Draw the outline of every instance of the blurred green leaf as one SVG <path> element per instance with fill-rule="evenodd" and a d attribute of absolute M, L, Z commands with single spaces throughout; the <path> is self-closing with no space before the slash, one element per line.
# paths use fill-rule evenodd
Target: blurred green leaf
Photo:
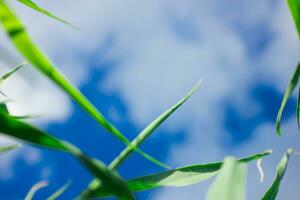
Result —
<path fill-rule="evenodd" d="M 49 197 L 48 196 L 47 200 L 55 200 L 61 196 L 67 189 L 69 186 L 71 182 L 72 181 L 67 181 L 65 184 L 54 193 Z"/>
<path fill-rule="evenodd" d="M 268 190 L 264 195 L 262 199 L 263 200 L 275 200 L 278 192 L 279 190 L 280 184 L 284 176 L 287 166 L 290 154 L 292 153 L 292 149 L 289 149 L 284 155 L 281 160 L 277 167 L 277 171 L 276 176 L 272 184 Z"/>
<path fill-rule="evenodd" d="M 298 85 L 300 73 L 300 62 L 299 62 L 293 75 L 289 83 L 282 100 L 279 111 L 278 112 L 276 120 L 276 130 L 278 135 L 282 135 L 281 124 L 281 120 L 283 112 L 289 98 L 297 85 Z"/>
<path fill-rule="evenodd" d="M 246 165 L 232 158 L 229 157 L 225 159 L 219 174 L 218 175 L 215 181 L 210 188 L 207 193 L 206 200 L 244 200 L 245 198 L 246 174 Z"/>
<path fill-rule="evenodd" d="M 111 133 L 115 136 L 125 144 L 128 145 L 144 157 L 152 162 L 161 166 L 164 165 L 159 161 L 135 147 L 131 145 L 129 140 L 115 127 L 105 119 L 105 118 L 76 87 L 72 85 L 72 83 L 65 78 L 63 74 L 58 71 L 54 65 L 31 40 L 21 22 L 4 2 L 3 0 L 0 0 L 0 19 L 3 26 L 15 46 L 19 51 L 29 62 L 43 73 L 47 77 L 55 83 L 62 89 L 92 117 L 106 130 Z"/>
<path fill-rule="evenodd" d="M 32 186 L 32 187 L 26 196 L 24 200 L 32 200 L 37 191 L 44 187 L 45 187 L 49 184 L 45 181 L 41 181 L 39 182 Z"/>
<path fill-rule="evenodd" d="M 2 153 L 10 151 L 21 147 L 21 145 L 19 144 L 14 144 L 12 145 L 0 146 L 0 153 Z"/>
<path fill-rule="evenodd" d="M 126 184 L 117 173 L 110 170 L 104 164 L 99 161 L 95 159 L 90 158 L 83 153 L 76 147 L 71 144 L 64 141 L 56 138 L 48 134 L 37 128 L 3 113 L 0 113 L 0 133 L 19 139 L 38 146 L 52 149 L 69 153 L 79 160 L 91 173 L 102 181 L 104 187 L 112 193 L 120 198 L 130 199 L 134 199 Z"/>
<path fill-rule="evenodd" d="M 25 65 L 25 62 L 24 62 L 20 64 L 15 67 L 11 70 L 0 77 L 0 84 L 8 78 L 23 66 Z"/>
<path fill-rule="evenodd" d="M 295 24 L 296 29 L 298 33 L 299 39 L 300 37 L 300 1 L 298 0 L 287 0 L 288 5 L 292 16 Z"/>
<path fill-rule="evenodd" d="M 223 162 L 215 162 L 217 163 L 202 164 L 183 167 L 161 173 L 146 176 L 137 178 L 127 181 L 127 184 L 130 190 L 134 192 L 143 191 L 165 186 L 177 187 L 181 187 L 190 185 L 202 182 L 214 176 L 219 172 Z M 80 195 L 85 198 L 93 198 L 106 197 L 111 196 L 111 193 L 104 188 L 102 186 L 99 182 L 95 182 L 89 186 L 88 190 L 87 190 Z M 264 151 L 266 152 L 259 153 L 239 160 L 240 162 L 245 163 L 255 160 L 259 159 L 270 154 L 272 151 Z"/>
<path fill-rule="evenodd" d="M 68 22 L 54 15 L 48 11 L 42 8 L 32 1 L 30 0 L 18 0 L 18 1 L 26 6 L 27 6 L 47 16 L 54 19 L 67 25 L 73 28 L 78 29 L 79 29 L 79 28 Z"/>

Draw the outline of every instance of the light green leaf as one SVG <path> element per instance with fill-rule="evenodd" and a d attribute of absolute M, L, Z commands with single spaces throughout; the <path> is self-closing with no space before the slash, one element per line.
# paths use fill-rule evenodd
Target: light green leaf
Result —
<path fill-rule="evenodd" d="M 225 159 L 219 174 L 218 175 L 215 181 L 212 185 L 208 191 L 206 198 L 206 200 L 244 200 L 245 198 L 246 174 L 246 165 L 232 158 L 229 157 Z"/>
<path fill-rule="evenodd" d="M 43 14 L 44 14 L 49 17 L 54 19 L 67 25 L 78 30 L 79 30 L 79 28 L 68 22 L 54 15 L 48 11 L 42 8 L 32 1 L 30 0 L 17 0 L 21 3 Z"/>
<path fill-rule="evenodd" d="M 276 122 L 276 130 L 278 135 L 282 135 L 281 124 L 281 120 L 283 112 L 288 100 L 296 86 L 298 85 L 300 73 L 300 62 L 299 62 L 293 75 L 290 81 L 286 90 L 280 106 L 280 108 L 277 115 Z"/>
<path fill-rule="evenodd" d="M 104 188 L 108 189 L 111 193 L 122 199 L 134 199 L 131 193 L 126 184 L 117 173 L 110 170 L 104 164 L 99 161 L 95 159 L 90 158 L 73 145 L 62 140 L 60 140 L 46 133 L 39 129 L 19 120 L 0 112 L 0 133 L 25 141 L 32 144 L 51 149 L 65 152 L 69 153 L 79 160 L 91 173 L 102 181 Z"/>
<path fill-rule="evenodd" d="M 159 116 L 146 127 L 131 143 L 131 145 L 137 147 L 155 131 L 164 121 L 182 105 L 185 101 L 189 99 L 192 95 L 198 88 L 201 82 L 200 80 L 192 89 L 192 90 L 187 93 L 182 99 L 173 106 Z M 128 146 L 115 158 L 109 166 L 111 169 L 115 169 L 119 167 L 130 155 L 133 151 L 133 149 Z"/>
<path fill-rule="evenodd" d="M 39 182 L 32 186 L 32 187 L 26 196 L 24 200 L 32 200 L 37 191 L 44 187 L 45 187 L 49 184 L 45 181 L 41 181 Z"/>
<path fill-rule="evenodd" d="M 275 200 L 278 192 L 279 190 L 280 184 L 284 176 L 287 166 L 290 154 L 291 154 L 293 150 L 291 149 L 289 149 L 284 155 L 281 160 L 277 167 L 277 171 L 276 176 L 272 184 L 268 190 L 264 195 L 262 199 L 263 200 Z"/>
<path fill-rule="evenodd" d="M 6 4 L 3 0 L 0 0 L 0 19 L 3 26 L 15 46 L 19 51 L 28 61 L 62 89 L 79 105 L 92 117 L 105 129 L 109 132 L 115 136 L 125 144 L 128 145 L 144 157 L 152 162 L 161 166 L 163 165 L 162 163 L 143 152 L 137 148 L 131 145 L 129 140 L 115 127 L 110 123 L 105 118 L 76 87 L 72 85 L 72 83 L 65 78 L 63 74 L 58 71 L 55 66 L 42 52 L 32 41 L 25 29 L 20 21 Z"/>
<path fill-rule="evenodd" d="M 21 147 L 21 145 L 19 144 L 12 144 L 14 145 L 0 146 L 0 153 L 2 153 L 10 151 Z"/>
<path fill-rule="evenodd" d="M 300 40 L 300 1 L 298 0 L 287 0 L 288 5 L 292 16 L 294 20 L 295 26 L 297 30 L 299 38 Z"/>
<path fill-rule="evenodd" d="M 127 181 L 127 184 L 131 191 L 134 192 L 143 191 L 165 186 L 177 187 L 181 187 L 199 183 L 208 179 L 212 177 L 218 173 L 223 163 L 224 162 L 215 162 L 217 163 L 202 164 L 183 167 L 161 173 L 146 176 L 137 178 Z M 94 182 L 94 184 L 90 185 L 88 190 L 87 190 L 81 194 L 81 197 L 88 198 L 93 198 L 106 197 L 111 196 L 111 193 L 101 186 L 100 182 Z M 262 158 L 263 157 L 269 155 L 272 151 L 266 151 L 261 153 L 250 156 L 239 160 L 240 162 L 245 163 Z"/>
<path fill-rule="evenodd" d="M 66 183 L 54 193 L 49 197 L 48 196 L 47 200 L 55 200 L 59 197 L 66 191 L 69 186 L 71 182 L 72 181 L 67 181 L 67 183 Z"/>

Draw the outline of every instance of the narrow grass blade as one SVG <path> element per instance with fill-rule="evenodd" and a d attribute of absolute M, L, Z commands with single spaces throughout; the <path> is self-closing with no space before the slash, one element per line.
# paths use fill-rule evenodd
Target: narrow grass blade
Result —
<path fill-rule="evenodd" d="M 67 189 L 70 185 L 71 181 L 67 181 L 67 183 L 66 183 L 54 193 L 49 197 L 48 196 L 47 200 L 55 200 L 61 196 Z"/>
<path fill-rule="evenodd" d="M 106 130 L 115 136 L 121 141 L 125 144 L 130 146 L 137 152 L 147 159 L 156 164 L 159 164 L 158 161 L 135 147 L 131 145 L 129 140 L 116 128 L 110 123 L 106 119 L 90 102 L 72 83 L 65 78 L 63 74 L 58 71 L 55 66 L 42 52 L 32 41 L 25 29 L 20 21 L 6 4 L 3 0 L 0 0 L 0 20 L 4 28 L 15 46 L 19 51 L 28 61 L 62 89 L 79 105 Z"/>
<path fill-rule="evenodd" d="M 54 15 L 48 11 L 42 8 L 32 1 L 30 0 L 18 0 L 18 1 L 26 6 L 27 6 L 47 16 L 56 20 L 73 28 L 79 30 L 79 28 L 68 22 Z"/>
<path fill-rule="evenodd" d="M 218 175 L 215 181 L 212 185 L 208 191 L 206 198 L 206 200 L 244 200 L 245 198 L 246 175 L 246 165 L 241 163 L 238 161 L 230 157 L 225 159 L 219 174 Z"/>
<path fill-rule="evenodd" d="M 279 190 L 280 184 L 284 176 L 287 166 L 290 154 L 292 153 L 292 149 L 289 149 L 284 155 L 281 160 L 277 167 L 277 171 L 276 176 L 272 184 L 268 190 L 264 195 L 262 198 L 262 200 L 275 200 L 278 192 Z"/>
<path fill-rule="evenodd" d="M 159 116 L 146 127 L 131 143 L 131 145 L 137 147 L 155 131 L 169 116 L 173 113 L 186 101 L 187 101 L 198 88 L 201 82 L 200 80 L 192 89 L 192 90 L 187 93 L 184 97 L 173 106 Z M 119 167 L 130 155 L 133 151 L 133 149 L 128 146 L 115 158 L 109 166 L 111 169 L 115 169 Z"/>
<path fill-rule="evenodd" d="M 25 62 L 24 62 L 20 64 L 15 67 L 10 71 L 6 73 L 0 77 L 0 84 L 8 78 L 23 66 L 25 65 Z"/>
<path fill-rule="evenodd" d="M 288 5 L 292 16 L 298 33 L 298 34 L 300 40 L 300 1 L 298 0 L 287 0 Z"/>
<path fill-rule="evenodd" d="M 297 108 L 297 114 L 296 112 L 297 116 L 297 119 L 298 129 L 300 129 L 300 85 L 298 89 L 298 93 Z"/>
<path fill-rule="evenodd" d="M 12 144 L 14 145 L 0 146 L 0 153 L 8 152 L 9 151 L 14 150 L 21 147 L 21 145 L 17 144 Z"/>
<path fill-rule="evenodd" d="M 165 186 L 176 187 L 181 187 L 199 183 L 208 179 L 215 175 L 219 172 L 223 162 L 215 162 L 217 163 L 202 164 L 183 167 L 161 173 L 146 176 L 137 178 L 127 181 L 128 186 L 132 192 L 143 191 Z M 99 183 L 95 182 L 85 191 L 81 195 L 82 197 L 87 199 L 91 198 L 95 198 L 106 197 L 111 196 L 111 193 L 104 188 Z M 272 151 L 264 151 L 266 152 L 259 153 L 239 160 L 239 162 L 244 163 L 259 159 L 270 154 Z"/>
<path fill-rule="evenodd" d="M 39 182 L 32 186 L 32 187 L 26 196 L 24 200 L 32 200 L 37 191 L 43 188 L 44 187 L 45 187 L 49 184 L 45 181 L 41 181 Z"/>
<path fill-rule="evenodd" d="M 135 198 L 133 196 L 126 184 L 117 173 L 110 170 L 104 164 L 99 161 L 95 159 L 90 158 L 79 150 L 79 149 L 71 144 L 64 141 L 56 138 L 46 133 L 39 129 L 28 124 L 3 113 L 0 113 L 0 133 L 16 138 L 41 147 L 49 148 L 55 150 L 66 152 L 74 156 L 78 160 L 97 178 L 102 181 L 104 187 L 120 199 L 124 198 L 130 200 Z"/>
<path fill-rule="evenodd" d="M 287 103 L 288 99 L 291 95 L 293 91 L 297 85 L 299 81 L 300 71 L 300 62 L 299 62 L 293 75 L 292 76 L 292 77 L 285 92 L 284 96 L 281 103 L 280 108 L 277 115 L 276 122 L 276 130 L 278 135 L 282 135 L 281 124 L 281 122 L 282 114 Z"/>

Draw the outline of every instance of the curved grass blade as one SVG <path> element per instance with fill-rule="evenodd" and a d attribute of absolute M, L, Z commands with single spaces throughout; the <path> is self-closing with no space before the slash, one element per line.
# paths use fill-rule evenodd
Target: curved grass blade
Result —
<path fill-rule="evenodd" d="M 83 153 L 76 147 L 71 144 L 64 141 L 56 138 L 46 133 L 39 129 L 28 124 L 3 113 L 0 113 L 0 132 L 4 134 L 27 142 L 42 147 L 49 148 L 55 150 L 66 152 L 72 155 L 84 165 L 93 175 L 103 182 L 103 186 L 113 194 L 120 198 L 128 199 L 130 200 L 134 198 L 126 184 L 117 173 L 110 170 L 104 164 L 99 161 L 95 159 L 90 158 Z"/>
<path fill-rule="evenodd" d="M 19 144 L 12 144 L 14 145 L 0 146 L 0 153 L 2 153 L 10 151 L 21 147 L 21 145 Z"/>
<path fill-rule="evenodd" d="M 54 15 L 48 11 L 42 8 L 32 1 L 30 0 L 18 0 L 18 1 L 26 6 L 27 6 L 47 16 L 56 20 L 73 28 L 79 30 L 79 28 L 68 22 Z"/>
<path fill-rule="evenodd" d="M 173 113 L 186 101 L 192 96 L 195 91 L 199 88 L 201 81 L 199 81 L 184 97 L 173 106 L 159 116 L 146 127 L 131 143 L 131 145 L 137 147 L 155 131 L 169 116 Z M 124 161 L 124 160 L 128 158 L 133 151 L 133 149 L 128 146 L 115 158 L 109 166 L 111 169 L 115 169 L 119 167 Z"/>
<path fill-rule="evenodd" d="M 278 192 L 279 190 L 280 184 L 282 180 L 286 170 L 290 154 L 291 154 L 293 150 L 291 149 L 289 149 L 284 155 L 281 160 L 277 167 L 277 171 L 276 176 L 272 184 L 268 190 L 264 195 L 262 198 L 262 200 L 275 200 Z"/>
<path fill-rule="evenodd" d="M 71 183 L 71 181 L 67 181 L 65 184 L 54 193 L 49 197 L 48 196 L 47 200 L 55 200 L 61 196 L 67 189 L 70 185 Z"/>
<path fill-rule="evenodd" d="M 282 135 L 281 124 L 281 122 L 282 114 L 287 103 L 288 99 L 291 95 L 293 91 L 297 85 L 299 81 L 300 71 L 300 62 L 299 62 L 293 75 L 292 76 L 292 77 L 285 92 L 284 96 L 281 103 L 280 108 L 277 115 L 276 122 L 276 130 L 278 135 Z"/>
<path fill-rule="evenodd" d="M 287 0 L 288 6 L 290 10 L 292 16 L 296 27 L 296 29 L 298 33 L 299 38 L 300 40 L 300 1 L 298 0 Z"/>
<path fill-rule="evenodd" d="M 245 196 L 246 178 L 246 165 L 241 163 L 238 161 L 232 158 L 228 157 L 229 158 L 225 158 L 224 162 L 220 171 L 215 181 L 212 185 L 208 191 L 206 196 L 206 200 L 244 200 L 246 195 Z"/>
<path fill-rule="evenodd" d="M 130 142 L 119 130 L 106 120 L 106 119 L 82 93 L 69 81 L 65 78 L 63 74 L 58 71 L 54 65 L 42 52 L 31 40 L 21 22 L 4 2 L 3 0 L 0 0 L 0 20 L 4 28 L 15 46 L 24 57 L 34 66 L 63 90 L 79 105 L 94 119 L 107 131 L 115 136 L 121 141 L 132 148 L 138 153 L 155 164 L 162 165 L 159 161 L 143 152 L 137 148 L 131 145 Z"/>
<path fill-rule="evenodd" d="M 215 162 L 217 163 L 202 164 L 183 167 L 161 173 L 146 176 L 137 178 L 127 181 L 127 185 L 132 192 L 136 192 L 143 191 L 165 186 L 174 187 L 181 187 L 199 183 L 208 179 L 219 173 L 221 167 L 224 162 Z M 99 183 L 95 182 L 91 185 L 90 185 L 88 189 L 80 195 L 82 197 L 87 198 L 93 198 L 108 197 L 112 194 L 104 188 Z M 272 153 L 269 151 L 264 151 L 266 152 L 259 153 L 245 158 L 239 159 L 239 162 L 244 163 L 259 159 Z"/>
<path fill-rule="evenodd" d="M 24 200 L 32 200 L 37 191 L 43 188 L 44 187 L 45 187 L 49 184 L 45 181 L 41 181 L 39 182 L 32 186 L 32 187 L 26 196 Z"/>

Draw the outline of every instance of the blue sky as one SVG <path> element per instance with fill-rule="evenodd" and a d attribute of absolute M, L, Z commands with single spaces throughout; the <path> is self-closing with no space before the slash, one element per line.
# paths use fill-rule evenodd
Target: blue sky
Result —
<path fill-rule="evenodd" d="M 79 26 L 83 31 L 77 32 L 22 6 L 16 2 L 11 4 L 23 19 L 35 41 L 42 47 L 75 85 L 128 137 L 132 138 L 159 114 L 176 102 L 201 78 L 203 82 L 198 92 L 159 128 L 141 148 L 155 157 L 174 167 L 221 160 L 227 155 L 241 157 L 268 149 L 274 149 L 274 155 L 264 160 L 265 182 L 259 185 L 259 176 L 254 164 L 250 164 L 248 172 L 248 199 L 259 199 L 273 179 L 276 166 L 283 152 L 289 147 L 299 149 L 299 134 L 296 126 L 295 113 L 295 96 L 290 100 L 284 116 L 284 135 L 281 139 L 275 135 L 274 124 L 278 107 L 289 78 L 299 58 L 299 45 L 294 27 L 284 1 L 255 0 L 251 1 L 199 1 L 195 0 L 179 1 L 138 1 L 130 0 L 121 2 L 92 0 L 82 4 L 67 0 L 57 6 L 48 0 L 43 0 L 41 5 Z M 17 75 L 3 85 L 3 89 L 14 101 L 8 106 L 15 114 L 35 114 L 44 116 L 33 122 L 59 137 L 68 140 L 77 145 L 90 155 L 109 163 L 124 147 L 118 140 L 104 131 L 62 92 L 39 74 L 27 66 Z M 22 149 L 2 156 L 0 191 L 0 197 L 7 199 L 21 199 L 33 184 L 40 180 L 48 180 L 50 185 L 38 194 L 37 199 L 44 198 L 69 179 L 73 181 L 64 199 L 71 198 L 87 185 L 91 177 L 72 157 L 55 152 L 24 146 Z M 186 188 L 165 188 L 138 194 L 139 199 L 203 199 L 210 181 Z M 300 166 L 300 158 L 292 157 L 290 164 L 279 195 L 279 199 L 295 199 L 300 195 L 297 184 L 300 179 L 296 169 Z M 149 174 L 163 170 L 135 154 L 120 168 L 120 174 L 126 178 Z M 12 57 L 1 61 L 3 65 L 10 66 L 16 64 L 16 60 L 22 60 L 9 43 L 5 36 L 1 31 L 0 41 L 4 48 L 11 52 Z M 13 142 L 3 137 L 0 144 Z"/>

